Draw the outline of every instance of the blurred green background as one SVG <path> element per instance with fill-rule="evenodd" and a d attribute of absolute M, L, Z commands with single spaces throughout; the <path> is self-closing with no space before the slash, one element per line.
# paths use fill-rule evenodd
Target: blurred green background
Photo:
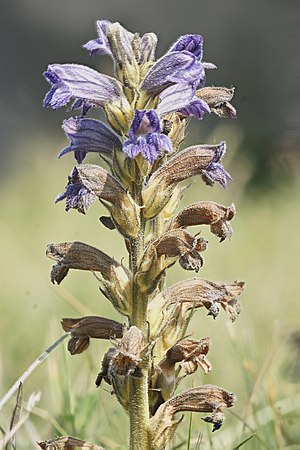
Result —
<path fill-rule="evenodd" d="M 41 76 L 48 63 L 78 62 L 111 74 L 112 69 L 108 57 L 90 59 L 80 46 L 95 36 L 95 20 L 103 18 L 120 22 L 131 31 L 155 31 L 160 39 L 157 55 L 161 55 L 178 36 L 187 33 L 201 33 L 204 37 L 205 60 L 217 64 L 218 70 L 208 72 L 207 85 L 236 87 L 236 95 L 233 102 L 238 111 L 238 120 L 232 121 L 206 116 L 202 122 L 192 121 L 186 144 L 227 142 L 228 151 L 223 163 L 234 179 L 225 191 L 220 187 L 209 188 L 196 178 L 183 201 L 185 205 L 198 200 L 212 200 L 227 205 L 234 202 L 237 208 L 232 241 L 220 244 L 205 228 L 202 234 L 210 241 L 200 276 L 215 281 L 246 280 L 247 288 L 241 298 L 243 312 L 233 325 L 223 313 L 214 321 L 201 310 L 197 312 L 189 329 L 194 331 L 193 338 L 212 336 L 212 346 L 209 357 L 214 369 L 206 377 L 199 371 L 182 384 L 179 390 L 202 383 L 214 383 L 238 394 L 236 408 L 227 412 L 224 427 L 214 435 L 197 414 L 192 415 L 192 449 L 233 449 L 245 439 L 256 433 L 242 448 L 249 449 L 300 449 L 300 394 L 299 390 L 300 368 L 299 243 L 299 95 L 299 34 L 296 29 L 300 11 L 296 2 L 223 0 L 205 1 L 138 1 L 12 0 L 2 4 L 1 24 L 0 137 L 1 176 L 0 219 L 1 252 L 0 393 L 1 397 L 31 362 L 62 334 L 59 319 L 92 313 L 121 320 L 99 291 L 97 281 L 91 274 L 72 271 L 60 287 L 51 285 L 49 278 L 51 263 L 44 255 L 46 243 L 79 240 L 94 245 L 119 260 L 126 254 L 122 241 L 116 232 L 104 229 L 97 218 L 106 212 L 102 206 L 95 204 L 85 217 L 72 210 L 67 215 L 62 204 L 54 205 L 54 199 L 63 189 L 75 161 L 71 154 L 57 161 L 57 153 L 67 144 L 60 124 L 71 112 L 44 110 L 40 104 L 49 86 Z M 110 343 L 94 341 L 86 353 L 71 358 L 63 345 L 56 349 L 23 386 L 25 404 L 32 392 L 42 391 L 41 401 L 17 434 L 17 449 L 37 448 L 35 442 L 68 433 L 101 444 L 107 449 L 126 449 L 127 420 L 105 383 L 96 391 L 94 383 L 102 357 Z M 170 448 L 185 448 L 190 419 L 187 414 Z M 14 405 L 13 399 L 0 412 L 0 426 L 7 431 Z M 176 266 L 169 271 L 168 284 L 193 275 Z M 87 161 L 98 163 L 97 157 L 88 156 Z M 98 112 L 93 110 L 91 116 L 100 117 Z"/>

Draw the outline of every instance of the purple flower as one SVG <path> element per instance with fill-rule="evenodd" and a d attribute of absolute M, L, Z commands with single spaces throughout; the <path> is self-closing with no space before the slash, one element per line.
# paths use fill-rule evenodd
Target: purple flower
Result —
<path fill-rule="evenodd" d="M 193 54 L 185 51 L 175 51 L 166 54 L 154 64 L 147 74 L 140 87 L 141 91 L 145 91 L 153 96 L 157 96 L 165 89 L 174 84 L 189 84 L 193 87 L 195 91 L 199 83 L 199 79 L 203 71 L 203 66 Z"/>
<path fill-rule="evenodd" d="M 188 105 L 180 109 L 177 111 L 186 116 L 193 116 L 199 119 L 202 119 L 205 113 L 210 113 L 210 108 L 208 104 L 203 100 L 195 96 L 190 102 Z"/>
<path fill-rule="evenodd" d="M 113 149 L 122 149 L 122 143 L 118 138 L 108 127 L 98 120 L 83 118 L 71 118 L 64 121 L 62 127 L 66 134 L 67 138 L 71 141 L 70 145 L 62 150 L 59 155 L 59 158 L 67 153 L 74 151 L 75 158 L 80 165 L 88 152 L 106 153 L 111 154 Z"/>
<path fill-rule="evenodd" d="M 147 111 L 145 110 L 135 110 L 134 117 L 129 132 L 129 139 L 123 144 L 123 150 L 129 157 L 133 159 L 140 153 L 152 164 L 153 164 L 155 160 L 165 152 L 172 152 L 172 144 L 169 138 L 165 135 L 161 133 L 161 127 L 158 115 L 154 110 Z"/>
<path fill-rule="evenodd" d="M 162 116 L 170 112 L 177 111 L 187 116 L 194 116 L 201 120 L 206 112 L 210 113 L 210 109 L 208 104 L 203 100 L 193 95 L 194 91 L 191 85 L 187 84 L 176 84 L 164 90 L 160 95 L 160 101 L 157 107 L 157 113 Z"/>
<path fill-rule="evenodd" d="M 232 181 L 232 178 L 228 172 L 224 168 L 220 161 L 225 154 L 226 150 L 226 141 L 221 141 L 218 147 L 212 162 L 207 166 L 205 170 L 202 171 L 202 177 L 205 182 L 210 185 L 215 182 L 219 182 L 224 189 L 227 184 L 227 180 Z"/>
<path fill-rule="evenodd" d="M 82 46 L 89 51 L 91 56 L 94 56 L 95 54 L 100 55 L 112 55 L 111 49 L 107 38 L 107 32 L 110 24 L 112 23 L 106 20 L 98 20 L 96 23 L 96 27 L 98 35 L 98 39 L 91 40 Z"/>
<path fill-rule="evenodd" d="M 97 197 L 93 191 L 83 184 L 79 175 L 77 168 L 75 167 L 70 177 L 69 178 L 69 182 L 64 192 L 57 196 L 55 203 L 66 199 L 66 211 L 72 209 L 77 209 L 79 213 L 85 214 L 85 210 L 87 209 L 96 201 Z"/>
<path fill-rule="evenodd" d="M 120 99 L 122 95 L 122 85 L 115 79 L 106 75 L 101 74 L 92 69 L 85 66 L 74 64 L 54 64 L 49 66 L 44 75 L 48 82 L 52 84 L 50 91 L 46 95 L 44 101 L 44 107 L 51 107 L 57 109 L 67 104 L 73 97 L 75 100 L 82 99 L 96 106 L 103 106 L 108 103 L 112 103 L 115 99 Z"/>
<path fill-rule="evenodd" d="M 178 39 L 171 47 L 169 51 L 169 52 L 180 51 L 187 51 L 195 55 L 200 61 L 202 60 L 203 52 L 203 39 L 201 35 L 196 35 L 191 34 L 187 35 L 184 35 L 179 38 Z"/>

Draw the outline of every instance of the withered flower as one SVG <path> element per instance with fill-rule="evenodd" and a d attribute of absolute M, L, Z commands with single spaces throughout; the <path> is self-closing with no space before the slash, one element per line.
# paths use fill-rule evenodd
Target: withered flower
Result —
<path fill-rule="evenodd" d="M 173 420 L 174 415 L 179 412 L 187 411 L 198 412 L 210 412 L 211 414 L 202 420 L 213 424 L 213 431 L 220 428 L 224 420 L 224 416 L 221 410 L 223 408 L 229 408 L 234 405 L 235 399 L 234 394 L 216 386 L 209 384 L 190 389 L 168 400 L 159 407 L 153 418 L 150 419 L 150 429 L 152 446 L 153 450 L 158 450 L 162 449 L 174 434 L 178 425 L 182 419 L 177 420 Z"/>
<path fill-rule="evenodd" d="M 143 210 L 144 218 L 150 219 L 156 216 L 168 202 L 171 197 L 175 187 L 178 183 L 196 175 L 201 175 L 211 182 L 218 182 L 225 188 L 227 180 L 232 178 L 225 170 L 220 162 L 226 151 L 226 145 L 224 141 L 217 145 L 197 145 L 186 149 L 177 154 L 151 176 L 147 185 L 143 192 L 143 199 L 145 207 Z"/>
<path fill-rule="evenodd" d="M 192 278 L 177 283 L 158 294 L 148 305 L 148 318 L 153 339 L 158 340 L 154 350 L 159 356 L 159 358 L 163 358 L 164 353 L 176 343 L 180 339 L 191 317 L 191 313 L 204 306 L 208 311 L 208 315 L 212 315 L 215 319 L 219 312 L 219 304 L 228 313 L 231 320 L 234 321 L 237 317 L 240 311 L 240 304 L 237 298 L 243 290 L 245 282 L 238 281 L 230 284 L 217 283 L 199 278 Z"/>
<path fill-rule="evenodd" d="M 96 165 L 87 164 L 74 167 L 65 191 L 56 198 L 56 202 L 66 199 L 66 211 L 72 208 L 76 209 L 81 213 L 85 214 L 85 210 L 89 208 L 95 201 L 98 197 L 102 201 L 110 212 L 113 220 L 116 226 L 124 236 L 135 237 L 138 232 L 140 224 L 139 215 L 139 208 L 130 195 L 118 181 L 104 169 Z"/>
<path fill-rule="evenodd" d="M 125 267 L 103 252 L 96 248 L 80 242 L 63 242 L 65 243 L 48 244 L 46 251 L 46 256 L 58 262 L 52 267 L 51 274 L 51 279 L 52 283 L 60 284 L 62 280 L 66 277 L 70 269 L 88 270 L 94 272 L 100 272 L 103 278 L 103 287 L 102 291 L 106 296 L 122 314 L 127 315 L 128 313 L 131 284 L 131 279 L 129 271 Z"/>
<path fill-rule="evenodd" d="M 229 89 L 224 87 L 205 87 L 196 91 L 196 96 L 206 102 L 209 106 L 211 111 L 221 118 L 236 118 L 236 111 L 230 102 L 232 100 L 234 93 L 234 88 Z"/>
<path fill-rule="evenodd" d="M 203 264 L 203 259 L 200 253 L 206 250 L 207 245 L 207 241 L 202 238 L 196 238 L 183 229 L 178 229 L 166 232 L 160 238 L 149 244 L 146 250 L 142 260 L 137 278 L 141 291 L 148 291 L 152 292 L 164 271 L 178 260 L 182 268 L 189 270 L 199 271 Z"/>
<path fill-rule="evenodd" d="M 86 317 L 74 319 L 70 318 L 63 318 L 61 323 L 64 330 L 71 333 L 71 338 L 68 343 L 68 349 L 72 355 L 83 352 L 89 345 L 90 338 L 104 339 L 119 338 L 123 337 L 123 332 L 124 326 L 119 322 L 106 318 L 95 316 L 88 316 Z"/>
<path fill-rule="evenodd" d="M 206 337 L 199 340 L 183 339 L 179 341 L 167 351 L 165 357 L 155 368 L 155 373 L 151 380 L 153 392 L 151 405 L 153 413 L 164 401 L 169 399 L 174 393 L 175 389 L 182 378 L 195 372 L 199 365 L 207 374 L 211 369 L 211 365 L 206 357 L 210 347 L 211 342 L 209 337 Z M 179 363 L 180 370 L 176 369 L 176 364 Z M 181 371 L 182 375 L 179 377 Z"/>
<path fill-rule="evenodd" d="M 135 372 L 142 360 L 141 353 L 143 349 L 143 337 L 141 332 L 137 327 L 132 326 L 124 334 L 117 348 L 110 348 L 103 358 L 101 370 L 96 379 L 96 386 L 99 386 L 103 379 L 109 384 L 113 386 L 114 392 L 124 409 L 128 411 L 129 403 L 129 389 L 128 376 Z"/>
<path fill-rule="evenodd" d="M 225 207 L 216 203 L 208 201 L 204 201 L 189 205 L 180 212 L 170 223 L 169 229 L 185 228 L 190 226 L 199 225 L 210 225 L 211 232 L 220 238 L 220 242 L 232 236 L 232 228 L 229 222 L 235 217 L 235 207 L 233 204 L 229 207 Z"/>
<path fill-rule="evenodd" d="M 86 441 L 81 440 L 77 438 L 69 436 L 61 436 L 61 437 L 41 442 L 37 442 L 41 449 L 46 450 L 72 450 L 76 448 L 90 450 L 104 450 L 104 448 Z"/>

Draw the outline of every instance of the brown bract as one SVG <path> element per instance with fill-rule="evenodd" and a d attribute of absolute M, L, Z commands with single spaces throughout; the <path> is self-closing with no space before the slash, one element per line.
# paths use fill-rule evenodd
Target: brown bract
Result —
<path fill-rule="evenodd" d="M 172 158 L 151 176 L 147 185 L 143 192 L 143 199 L 144 205 L 143 214 L 146 219 L 150 219 L 156 216 L 168 202 L 172 195 L 174 188 L 178 183 L 196 175 L 199 175 L 212 163 L 220 146 L 218 145 L 197 145 L 189 148 L 182 151 Z"/>
<path fill-rule="evenodd" d="M 221 118 L 236 118 L 236 110 L 230 102 L 233 97 L 234 93 L 234 88 L 229 89 L 224 87 L 205 87 L 196 91 L 196 96 L 200 98 L 206 102 L 209 106 L 212 112 Z"/>
<path fill-rule="evenodd" d="M 170 223 L 169 229 L 185 228 L 190 226 L 201 225 L 210 225 L 211 232 L 220 238 L 220 242 L 232 236 L 232 228 L 229 222 L 235 217 L 235 206 L 233 205 L 226 207 L 210 201 L 204 201 L 192 204 L 183 209 Z"/>
<path fill-rule="evenodd" d="M 150 427 L 152 442 L 152 450 L 160 450 L 164 448 L 166 444 L 173 436 L 179 423 L 183 419 L 173 420 L 174 415 L 179 412 L 187 411 L 198 412 L 209 412 L 212 414 L 202 419 L 213 424 L 213 431 L 220 428 L 224 419 L 223 413 L 221 411 L 222 408 L 231 408 L 234 404 L 235 398 L 234 394 L 214 385 L 205 385 L 190 389 L 170 399 L 161 405 L 154 416 L 150 421 Z"/>
<path fill-rule="evenodd" d="M 186 270 L 195 270 L 197 273 L 203 264 L 203 259 L 200 253 L 206 250 L 207 245 L 207 241 L 201 237 L 197 238 L 193 236 L 185 230 L 181 229 L 167 231 L 160 238 L 149 244 L 146 250 L 142 260 L 137 278 L 141 291 L 148 292 L 152 292 L 155 288 L 164 271 L 178 260 L 181 266 Z"/>
<path fill-rule="evenodd" d="M 68 344 L 68 349 L 72 355 L 74 354 L 81 353 L 88 347 L 90 338 L 104 339 L 119 338 L 123 337 L 123 325 L 117 321 L 97 316 L 89 316 L 77 319 L 67 318 L 63 318 L 61 322 L 63 329 L 68 332 L 71 332 L 71 338 Z"/>

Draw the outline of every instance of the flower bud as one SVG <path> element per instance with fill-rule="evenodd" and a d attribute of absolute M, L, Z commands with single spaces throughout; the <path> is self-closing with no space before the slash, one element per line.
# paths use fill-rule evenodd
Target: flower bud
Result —
<path fill-rule="evenodd" d="M 131 42 L 134 35 L 128 31 L 118 23 L 111 23 L 108 28 L 107 36 L 110 47 L 115 63 L 115 69 L 117 77 L 121 82 L 127 97 L 130 103 L 133 101 L 135 92 L 139 83 L 139 69 Z"/>

